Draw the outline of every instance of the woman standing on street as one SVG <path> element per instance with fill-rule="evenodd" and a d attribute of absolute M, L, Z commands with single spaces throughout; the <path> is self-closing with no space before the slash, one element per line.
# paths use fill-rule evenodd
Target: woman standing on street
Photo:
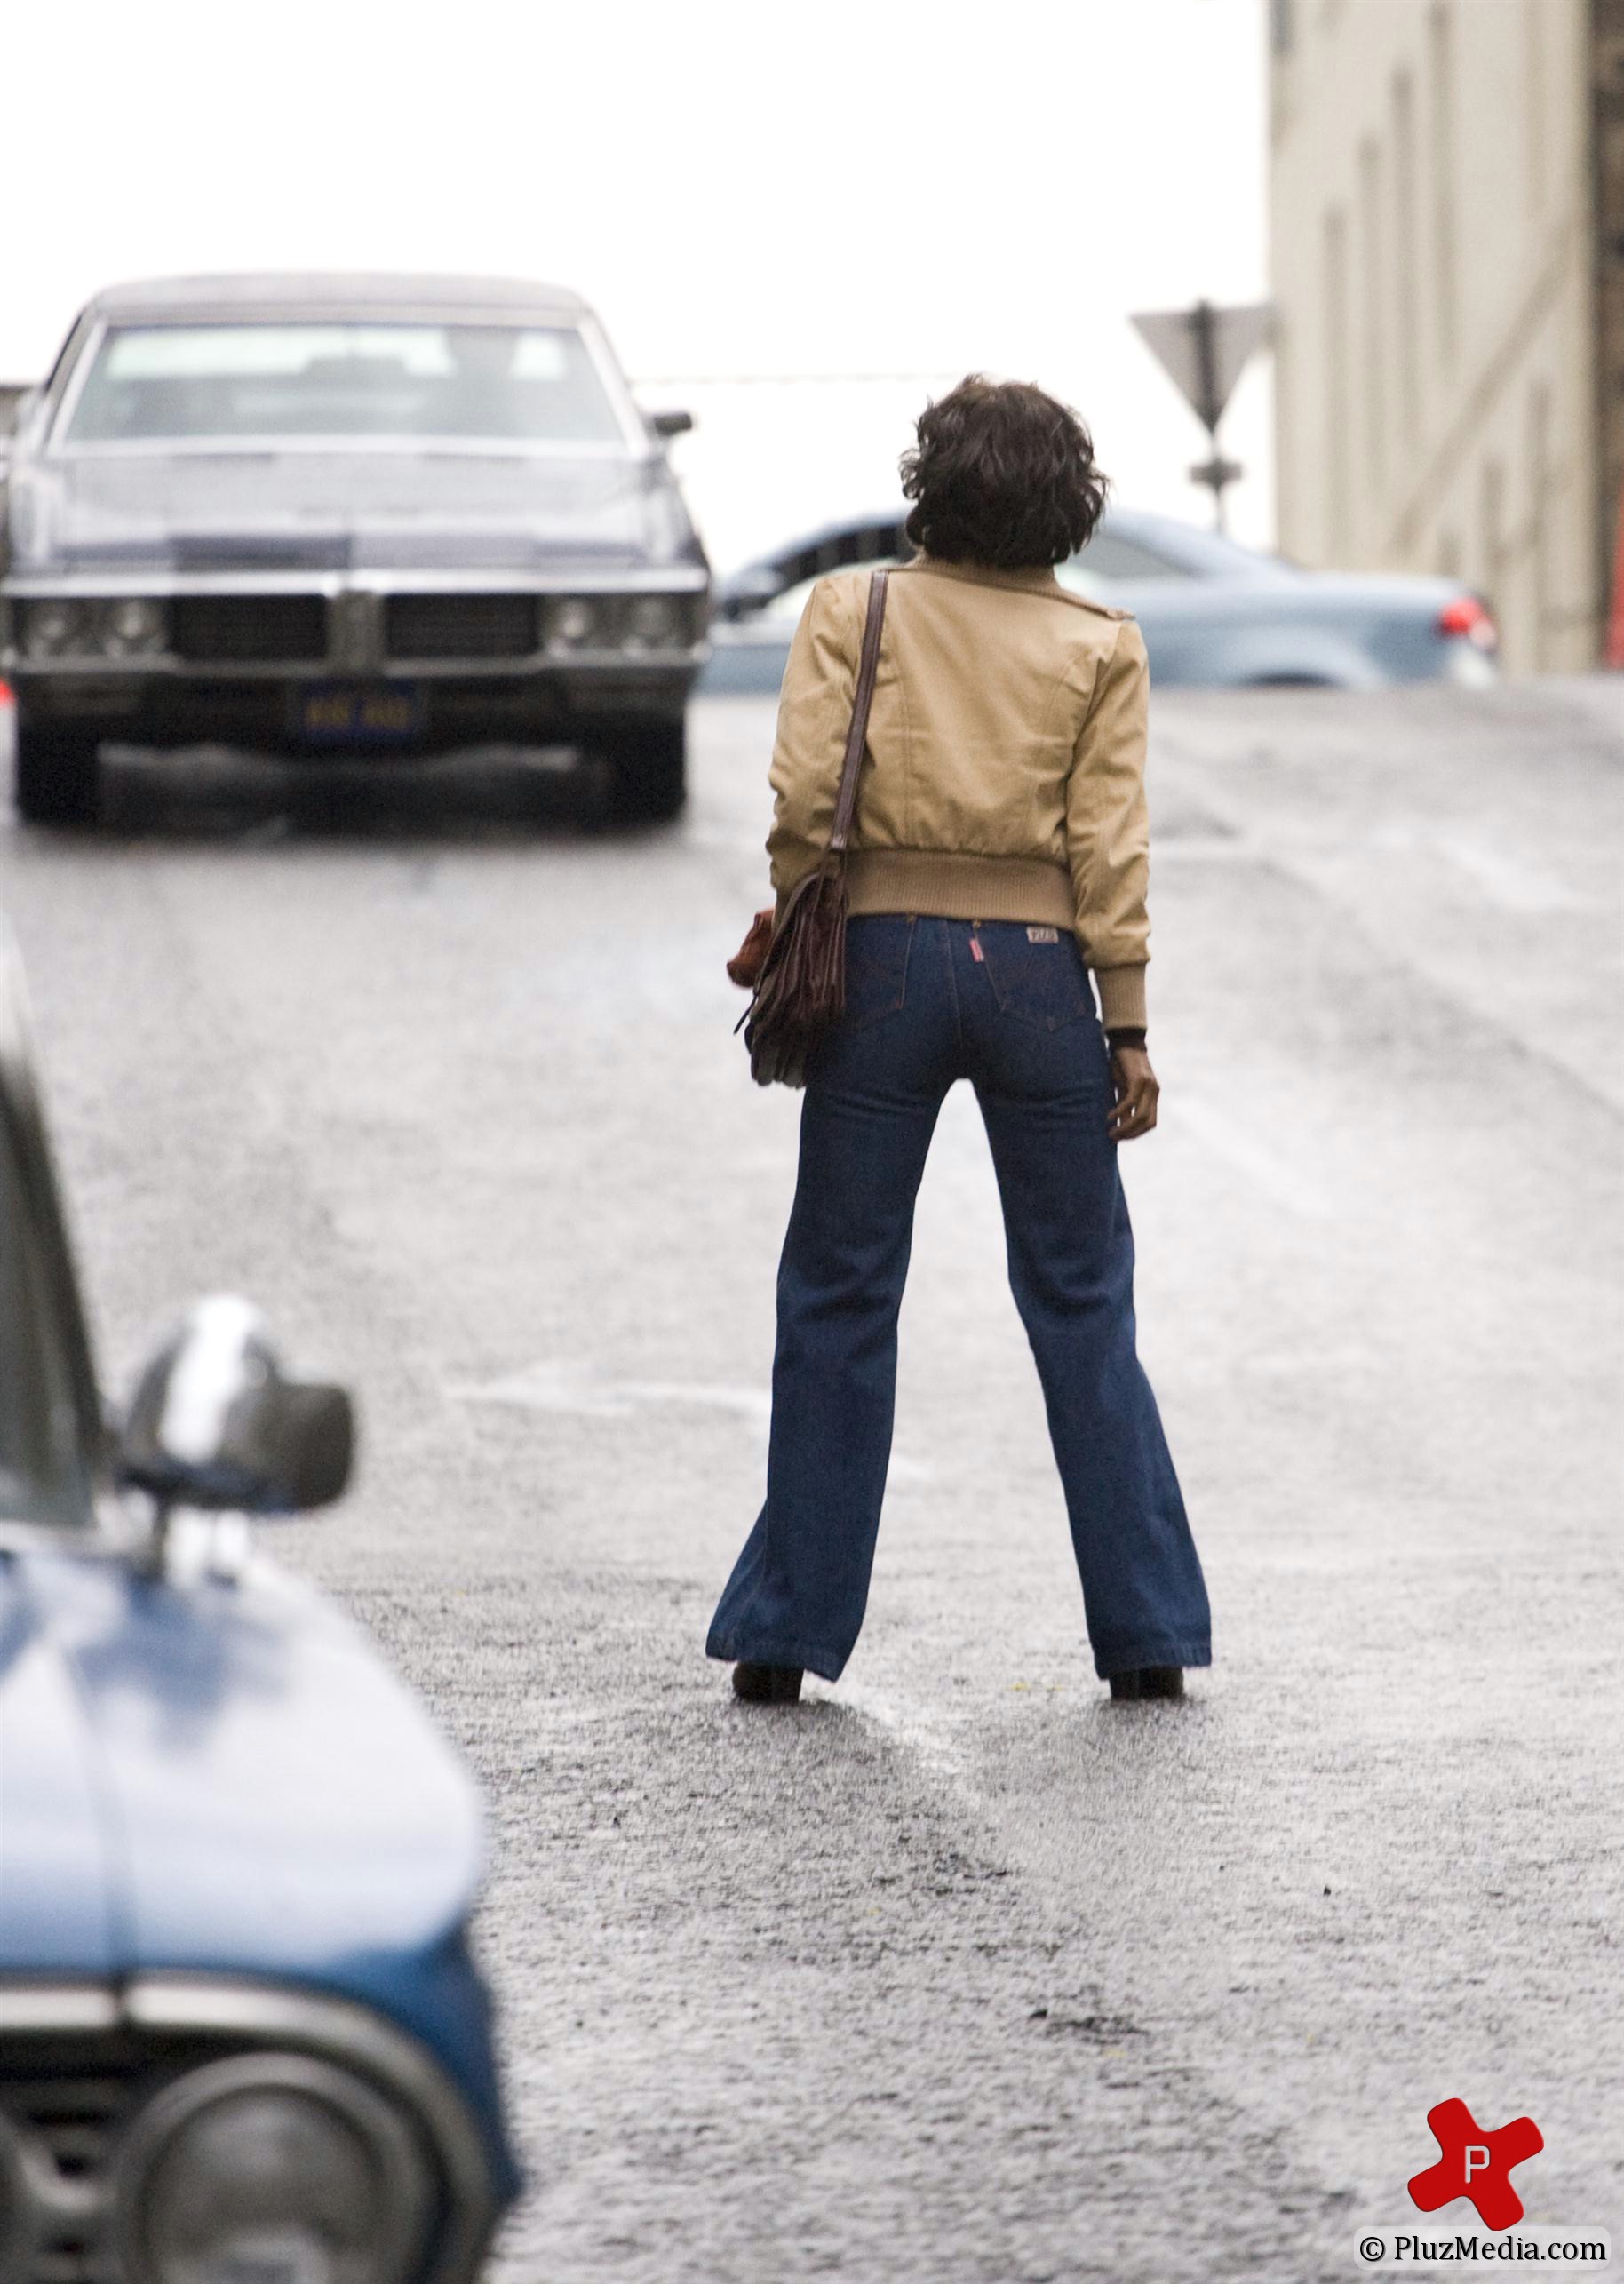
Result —
<path fill-rule="evenodd" d="M 1155 1127 L 1158 1089 L 1145 1047 L 1147 655 L 1134 619 L 1061 587 L 1053 570 L 1088 538 L 1104 503 L 1089 434 L 1074 414 L 1035 387 L 970 377 L 924 413 L 902 466 L 917 558 L 890 574 L 848 870 L 846 1012 L 807 1072 L 798 1182 L 781 1264 L 767 1499 L 720 1599 L 706 1644 L 746 1700 L 793 1701 L 806 1667 L 835 1681 L 854 1648 L 864 1612 L 892 1436 L 897 1325 L 918 1188 L 941 1101 L 959 1078 L 975 1086 L 992 1152 L 1007 1231 L 1011 1285 L 1035 1355 L 1065 1496 L 1095 1668 L 1117 1697 L 1179 1697 L 1184 1668 L 1211 1663 L 1207 1596 L 1154 1398 L 1135 1352 L 1132 1239 L 1116 1149 Z M 768 848 L 779 907 L 828 847 L 872 577 L 860 569 L 820 580 L 796 632 L 783 688 L 771 778 L 777 802 Z"/>

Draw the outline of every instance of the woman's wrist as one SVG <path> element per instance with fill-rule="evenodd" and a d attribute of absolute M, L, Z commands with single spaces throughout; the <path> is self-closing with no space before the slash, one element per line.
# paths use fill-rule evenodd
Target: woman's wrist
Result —
<path fill-rule="evenodd" d="M 1094 967 L 1103 1026 L 1108 1033 L 1145 1028 L 1147 1022 L 1146 998 L 1146 970 L 1143 962 Z"/>

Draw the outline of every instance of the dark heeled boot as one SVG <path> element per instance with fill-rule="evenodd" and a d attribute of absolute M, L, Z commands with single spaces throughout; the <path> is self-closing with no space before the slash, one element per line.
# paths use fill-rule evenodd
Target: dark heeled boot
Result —
<path fill-rule="evenodd" d="M 1111 1696 L 1114 1700 L 1138 1701 L 1155 1699 L 1177 1700 L 1184 1696 L 1183 1670 L 1178 1667 L 1149 1667 L 1114 1675 L 1110 1677 Z"/>
<path fill-rule="evenodd" d="M 734 1666 L 733 1688 L 736 1697 L 747 1702 L 784 1704 L 799 1701 L 804 1669 L 743 1660 Z"/>

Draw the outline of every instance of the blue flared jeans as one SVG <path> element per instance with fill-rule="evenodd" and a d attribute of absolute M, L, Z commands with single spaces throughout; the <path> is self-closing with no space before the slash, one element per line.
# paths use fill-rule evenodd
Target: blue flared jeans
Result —
<path fill-rule="evenodd" d="M 1036 1359 L 1065 1499 L 1096 1672 L 1211 1663 L 1207 1593 L 1154 1397 L 1136 1355 L 1131 1226 L 1106 1118 L 1111 1098 L 1108 1058 L 1086 969 L 1069 932 L 1023 924 L 880 915 L 848 922 L 847 1014 L 814 1057 L 803 1104 L 798 1183 L 780 1267 L 767 1498 L 720 1601 L 705 1646 L 712 1658 L 801 1667 L 836 1680 L 854 1650 L 864 1613 L 892 1439 L 898 1314 L 910 1257 L 914 1203 L 940 1105 L 956 1079 L 974 1085 L 989 1138 L 1004 1213 L 1011 1286 Z"/>

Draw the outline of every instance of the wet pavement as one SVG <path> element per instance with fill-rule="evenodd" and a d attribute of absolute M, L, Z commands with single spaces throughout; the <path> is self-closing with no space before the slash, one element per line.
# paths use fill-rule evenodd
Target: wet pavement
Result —
<path fill-rule="evenodd" d="M 1624 704 L 1606 683 L 1458 693 L 1171 695 L 1156 702 L 1153 1024 L 1164 1126 L 1123 1158 L 1141 1250 L 1141 1334 L 1209 1573 L 1219 1660 L 1182 1707 L 1111 1707 L 1091 1671 L 1036 1381 L 1004 1279 L 995 1189 L 970 1099 L 950 1100 L 926 1175 L 904 1326 L 896 1456 L 868 1627 L 846 1680 L 787 1711 L 737 1708 L 700 1650 L 707 1614 L 760 1493 L 776 1255 L 793 1178 L 796 1102 L 750 1086 L 722 964 L 760 895 L 770 705 L 715 699 L 697 710 L 694 802 L 677 830 L 611 833 L 558 756 L 303 782 L 227 756 L 118 765 L 106 834 L 0 833 L 0 895 L 28 959 L 63 1166 L 113 1382 L 171 1301 L 227 1286 L 259 1300 L 302 1365 L 348 1376 L 365 1404 L 364 1477 L 350 1504 L 278 1542 L 364 1616 L 462 1741 L 492 1801 L 494 1862 L 483 1924 L 530 2188 L 494 2264 L 502 2284 L 840 2275 L 864 2284 L 1336 2278 L 1436 2153 L 1425 2113 L 1457 2095 L 1488 2125 L 1531 2113 L 1546 2146 L 1517 2177 L 1532 2220 L 1622 2233 L 1619 1561 Z"/>

